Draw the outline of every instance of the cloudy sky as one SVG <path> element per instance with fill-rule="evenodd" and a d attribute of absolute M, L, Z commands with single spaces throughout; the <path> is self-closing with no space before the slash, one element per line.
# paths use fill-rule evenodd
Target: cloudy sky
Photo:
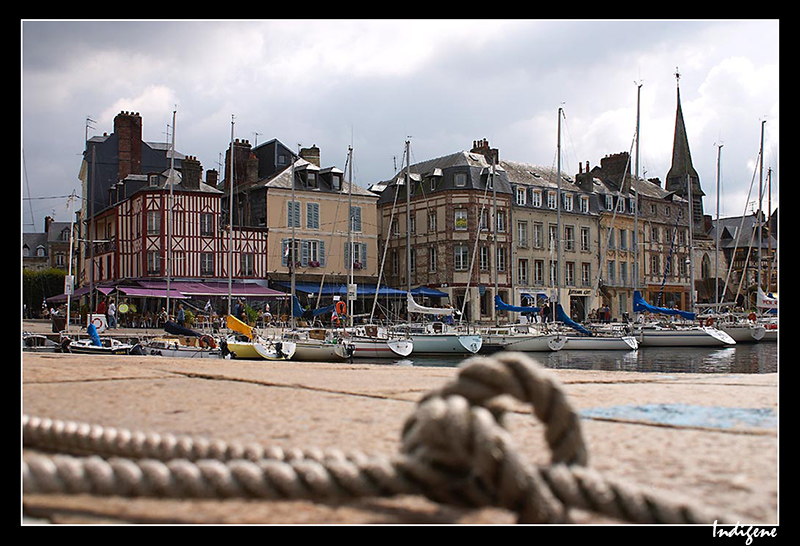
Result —
<path fill-rule="evenodd" d="M 779 86 L 779 20 L 660 21 L 484 20 L 336 20 L 188 21 L 22 21 L 21 214 L 23 231 L 43 231 L 43 216 L 55 214 L 57 220 L 69 221 L 66 195 L 81 188 L 78 176 L 88 117 L 94 120 L 88 136 L 113 132 L 113 117 L 122 110 L 141 113 L 145 141 L 165 141 L 173 110 L 177 110 L 176 149 L 199 158 L 205 169 L 216 168 L 230 140 L 232 114 L 237 137 L 260 143 L 275 137 L 290 147 L 318 145 L 323 166 L 345 167 L 348 145 L 354 146 L 354 181 L 363 186 L 390 178 L 401 163 L 405 139 L 411 137 L 412 163 L 471 148 L 474 140 L 487 138 L 503 159 L 549 166 L 556 165 L 557 109 L 562 105 L 562 167 L 567 173 L 577 173 L 579 163 L 595 165 L 606 155 L 631 150 L 636 124 L 637 84 L 641 84 L 640 174 L 665 179 L 670 166 L 676 107 L 676 68 L 680 74 L 681 99 L 694 164 L 706 195 L 705 212 L 715 214 L 718 145 L 722 144 L 721 215 L 738 215 L 758 198 L 758 157 L 762 121 L 766 121 L 764 170 L 773 169 L 772 209 L 778 206 Z"/>

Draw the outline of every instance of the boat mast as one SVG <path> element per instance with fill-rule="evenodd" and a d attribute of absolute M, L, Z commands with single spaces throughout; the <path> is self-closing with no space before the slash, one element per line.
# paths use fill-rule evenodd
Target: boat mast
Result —
<path fill-rule="evenodd" d="M 759 195 L 757 223 L 758 253 L 757 257 L 758 261 L 757 272 L 757 286 L 760 291 L 762 284 L 761 278 L 762 266 L 762 210 L 763 188 L 763 163 L 764 141 L 764 128 L 767 120 L 762 121 L 760 149 L 759 180 Z"/>
<path fill-rule="evenodd" d="M 233 178 L 234 174 L 234 135 L 235 119 L 232 113 L 231 120 L 230 155 L 229 199 L 229 215 L 228 238 L 228 316 L 232 313 L 232 282 L 233 256 L 232 241 L 233 219 L 233 200 L 234 194 L 233 190 L 234 182 Z"/>
<path fill-rule="evenodd" d="M 491 181 L 493 193 L 493 222 L 492 231 L 494 235 L 493 239 L 494 243 L 495 262 L 497 260 L 498 254 L 498 241 L 497 218 L 497 197 L 495 181 L 495 175 L 496 163 L 494 154 L 491 154 L 492 166 L 491 177 Z M 494 267 L 494 295 L 497 296 L 499 292 L 498 277 L 498 267 Z M 499 326 L 499 318 L 496 307 L 494 308 L 495 326 Z M 511 272 L 513 277 L 513 269 L 512 267 Z"/>
<path fill-rule="evenodd" d="M 715 307 L 718 312 L 719 310 L 719 279 L 718 275 L 719 255 L 720 233 L 719 218 L 720 220 L 720 195 L 721 155 L 721 151 L 723 144 L 718 144 L 717 169 L 717 186 L 716 191 L 717 195 L 716 212 L 716 223 L 715 262 Z"/>
<path fill-rule="evenodd" d="M 562 205 L 561 172 L 561 124 L 562 108 L 558 107 L 558 127 L 557 158 L 557 226 L 555 241 L 557 253 L 555 273 L 555 301 L 556 305 L 560 305 L 560 293 L 562 258 L 561 229 L 561 211 Z M 553 316 L 555 316 L 555 309 L 553 309 Z"/>
<path fill-rule="evenodd" d="M 299 212 L 295 206 L 295 165 L 297 158 L 293 156 L 291 160 L 292 161 L 291 168 L 291 234 L 290 249 L 287 260 L 291 274 L 290 289 L 291 294 L 289 303 L 291 319 L 291 329 L 295 331 L 296 325 L 296 319 L 294 315 L 294 301 L 296 284 L 295 267 L 296 263 L 295 248 L 295 226 L 298 220 L 295 213 Z"/>
<path fill-rule="evenodd" d="M 642 83 L 637 84 L 637 110 L 636 133 L 636 151 L 635 166 L 634 189 L 635 198 L 634 201 L 634 231 L 633 235 L 634 253 L 634 277 L 633 282 L 634 290 L 638 290 L 639 286 L 639 241 L 638 232 L 639 210 L 639 196 L 638 192 L 639 170 L 639 164 L 640 124 L 640 98 Z"/>
<path fill-rule="evenodd" d="M 411 258 L 410 237 L 411 218 L 410 197 L 411 192 L 410 187 L 410 140 L 406 140 L 406 174 L 405 178 L 406 200 L 407 215 L 406 220 L 406 257 L 407 291 L 410 296 L 411 293 L 411 266 L 410 262 Z"/>
<path fill-rule="evenodd" d="M 174 195 L 173 191 L 174 183 L 173 177 L 174 173 L 175 145 L 175 128 L 176 110 L 173 110 L 172 132 L 171 141 L 171 149 L 170 172 L 168 177 L 169 189 L 168 213 L 166 241 L 167 249 L 166 278 L 166 299 L 167 315 L 169 318 L 170 310 L 170 287 L 172 271 L 172 226 L 174 202 Z"/>
<path fill-rule="evenodd" d="M 348 324 L 352 329 L 353 323 L 353 301 L 350 297 L 350 287 L 353 283 L 354 261 L 354 247 L 352 241 L 352 228 L 353 218 L 352 199 L 353 169 L 353 148 L 351 143 L 348 149 L 349 176 L 348 193 L 348 237 L 347 241 L 349 252 L 349 275 L 346 293 L 347 305 L 347 318 Z"/>

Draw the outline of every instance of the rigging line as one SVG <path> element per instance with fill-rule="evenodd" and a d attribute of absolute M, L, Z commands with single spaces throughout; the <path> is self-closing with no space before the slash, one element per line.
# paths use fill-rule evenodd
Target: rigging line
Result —
<path fill-rule="evenodd" d="M 30 201 L 30 187 L 28 178 L 27 174 L 27 170 L 24 147 L 22 151 L 23 167 L 23 171 L 26 189 L 28 194 L 29 202 L 29 206 L 32 224 L 35 229 L 35 217 L 34 217 L 32 205 Z"/>
<path fill-rule="evenodd" d="M 384 249 L 379 271 L 377 282 L 377 286 L 374 297 L 373 304 L 370 314 L 370 322 L 372 322 L 374 317 L 375 309 L 378 303 L 378 294 L 385 265 L 385 260 L 389 245 L 387 240 L 392 237 L 391 228 L 393 223 L 399 191 L 395 187 L 394 199 L 389 222 L 390 227 L 386 243 L 384 245 Z"/>

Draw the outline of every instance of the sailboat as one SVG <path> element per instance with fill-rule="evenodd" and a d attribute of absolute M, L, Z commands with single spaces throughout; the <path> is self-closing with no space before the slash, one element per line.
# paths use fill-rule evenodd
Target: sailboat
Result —
<path fill-rule="evenodd" d="M 295 345 L 294 360 L 321 362 L 326 362 L 348 360 L 354 356 L 355 348 L 345 337 L 344 332 L 339 332 L 324 328 L 295 328 L 284 334 L 283 339 Z M 296 295 L 292 295 L 292 317 L 302 317 L 308 319 L 330 312 L 334 309 L 334 305 L 312 310 L 303 310 Z"/>
<path fill-rule="evenodd" d="M 560 332 L 548 330 L 545 325 L 531 321 L 527 323 L 516 323 L 488 328 L 483 331 L 483 346 L 486 353 L 501 350 L 519 351 L 526 352 L 558 351 L 565 347 L 567 336 Z M 540 312 L 540 307 L 529 307 L 515 306 L 505 303 L 499 295 L 495 295 L 495 310 L 515 312 L 523 314 L 536 314 Z"/>
<path fill-rule="evenodd" d="M 285 339 L 268 339 L 261 336 L 256 330 L 232 315 L 227 315 L 227 328 L 233 332 L 221 341 L 220 345 L 224 356 L 230 356 L 237 359 L 264 360 L 291 360 L 296 351 L 296 346 L 293 341 Z"/>
<path fill-rule="evenodd" d="M 165 335 L 147 340 L 144 344 L 144 348 L 148 354 L 152 355 L 185 358 L 222 358 L 222 350 L 212 337 L 169 321 L 164 325 Z"/>
<path fill-rule="evenodd" d="M 484 343 L 481 335 L 476 333 L 472 334 L 461 331 L 453 325 L 442 321 L 437 321 L 429 323 L 410 323 L 406 326 L 413 342 L 413 354 L 473 354 L 478 352 Z M 410 317 L 412 312 L 435 316 L 452 316 L 456 310 L 449 308 L 433 308 L 417 304 L 409 290 L 407 294 L 407 309 Z"/>
<path fill-rule="evenodd" d="M 555 312 L 554 320 L 560 334 L 566 338 L 562 348 L 566 350 L 620 350 L 629 351 L 638 349 L 640 343 L 624 328 L 597 328 L 589 329 L 570 318 L 563 308 L 560 302 L 560 290 L 557 286 L 554 291 L 555 295 L 553 305 Z M 559 240 L 562 236 L 561 227 L 561 210 L 563 205 L 561 194 L 561 120 L 563 113 L 563 109 L 559 107 L 558 111 L 557 152 L 557 195 L 556 199 L 557 215 L 557 222 L 556 233 Z M 556 282 L 560 282 L 561 276 L 558 272 L 564 262 L 562 258 L 562 242 L 558 240 L 554 243 L 558 254 L 556 261 L 557 267 Z"/>
<path fill-rule="evenodd" d="M 374 296 L 372 311 L 370 315 L 370 324 L 357 327 L 353 325 L 353 314 L 348 312 L 348 305 L 342 301 L 336 303 L 336 313 L 340 320 L 346 320 L 347 324 L 343 331 L 346 341 L 352 345 L 352 358 L 388 358 L 407 357 L 412 353 L 414 345 L 410 336 L 394 333 L 386 327 L 375 325 L 371 323 L 378 297 L 386 254 L 384 250 L 384 255 L 382 259 Z M 348 152 L 348 161 L 350 173 L 348 189 L 348 210 L 351 210 L 352 189 L 353 181 L 353 149 L 351 145 Z M 352 240 L 353 219 L 348 211 L 348 243 L 349 252 L 345 258 L 351 260 L 354 255 Z M 353 277 L 354 268 L 352 264 L 347 264 L 349 273 L 348 286 L 354 286 Z M 348 301 L 350 296 L 350 291 L 348 287 Z"/>
<path fill-rule="evenodd" d="M 634 323 L 634 331 L 636 336 L 642 346 L 670 346 L 674 347 L 705 346 L 732 346 L 736 344 L 735 340 L 725 332 L 711 326 L 676 323 L 672 321 L 650 321 Z M 649 313 L 670 316 L 677 316 L 690 321 L 694 321 L 696 317 L 695 313 L 676 309 L 672 309 L 653 306 L 646 302 L 638 289 L 634 294 L 633 308 L 635 313 Z"/>

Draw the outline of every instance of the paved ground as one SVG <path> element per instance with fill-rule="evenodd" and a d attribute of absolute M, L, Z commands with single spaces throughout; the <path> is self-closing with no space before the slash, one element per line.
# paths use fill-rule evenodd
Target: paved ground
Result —
<path fill-rule="evenodd" d="M 423 395 L 454 378 L 457 369 L 335 363 L 217 361 L 128 356 L 106 357 L 21 353 L 23 414 L 143 431 L 180 434 L 282 447 L 333 449 L 390 455 L 398 452 L 403 424 Z M 739 514 L 752 523 L 778 524 L 778 374 L 740 375 L 678 374 L 553 370 L 572 404 L 583 416 L 581 424 L 589 451 L 589 465 L 610 479 L 620 480 L 655 494 L 684 497 L 701 507 Z M 497 508 L 463 509 L 443 505 L 415 496 L 335 502 L 234 500 L 131 499 L 82 495 L 24 494 L 22 500 L 25 523 L 235 523 L 326 524 L 515 523 L 516 514 Z M 544 427 L 522 406 L 509 415 L 508 426 L 523 455 L 536 465 L 548 465 L 550 454 L 543 437 Z M 572 511 L 575 523 L 612 523 L 590 512 Z"/>

